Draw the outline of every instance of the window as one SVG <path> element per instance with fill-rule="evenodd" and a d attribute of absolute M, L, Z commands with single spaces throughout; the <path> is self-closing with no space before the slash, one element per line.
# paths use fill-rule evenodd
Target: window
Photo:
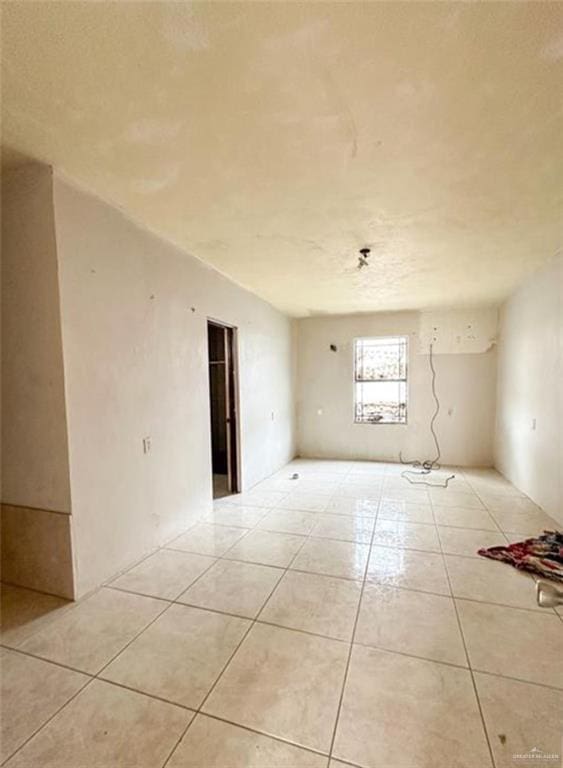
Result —
<path fill-rule="evenodd" d="M 354 343 L 354 375 L 355 419 L 356 423 L 407 423 L 407 370 L 408 342 L 407 337 L 357 338 Z"/>

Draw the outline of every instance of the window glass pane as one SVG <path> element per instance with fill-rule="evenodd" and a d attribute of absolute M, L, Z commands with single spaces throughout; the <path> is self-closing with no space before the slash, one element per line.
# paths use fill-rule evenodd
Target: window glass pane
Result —
<path fill-rule="evenodd" d="M 356 382 L 355 387 L 355 404 L 356 409 L 355 421 L 365 423 L 406 423 L 407 403 L 406 399 L 407 387 L 406 382 L 393 382 L 383 381 L 381 382 Z"/>
<path fill-rule="evenodd" d="M 405 337 L 391 337 L 378 339 L 356 339 L 355 354 L 355 373 L 356 381 L 384 381 L 406 379 L 407 355 L 407 341 Z"/>

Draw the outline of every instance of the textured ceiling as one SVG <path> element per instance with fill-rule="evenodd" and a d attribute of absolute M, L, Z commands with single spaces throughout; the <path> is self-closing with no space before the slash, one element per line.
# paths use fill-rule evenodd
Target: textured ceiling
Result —
<path fill-rule="evenodd" d="M 298 315 L 472 304 L 502 300 L 527 274 L 561 248 L 563 197 L 563 3 L 281 3 L 55 2 L 3 2 L 3 138 L 8 162 L 18 162 L 22 155 L 46 161 L 130 215 L 287 312 Z M 371 266 L 357 271 L 357 248 L 372 246 Z"/>

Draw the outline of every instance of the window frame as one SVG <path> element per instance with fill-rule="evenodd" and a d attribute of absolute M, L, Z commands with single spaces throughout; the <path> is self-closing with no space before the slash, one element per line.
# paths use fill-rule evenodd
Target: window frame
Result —
<path fill-rule="evenodd" d="M 407 426 L 409 422 L 410 396 L 410 378 L 409 374 L 410 350 L 410 339 L 408 334 L 388 334 L 376 336 L 358 336 L 353 338 L 352 351 L 352 410 L 353 422 L 355 425 L 376 426 Z M 405 379 L 382 380 L 385 381 L 405 382 L 406 400 L 405 421 L 368 421 L 358 420 L 357 416 L 356 401 L 356 385 L 359 383 L 356 378 L 356 346 L 358 341 L 371 341 L 376 342 L 396 338 L 405 340 L 406 353 L 405 356 Z M 379 380 L 373 380 L 375 384 Z"/>

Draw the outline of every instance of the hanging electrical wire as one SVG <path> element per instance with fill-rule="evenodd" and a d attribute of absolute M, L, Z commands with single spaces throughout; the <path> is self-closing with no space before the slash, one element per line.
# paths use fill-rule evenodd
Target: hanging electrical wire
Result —
<path fill-rule="evenodd" d="M 433 437 L 436 450 L 436 457 L 432 459 L 408 461 L 403 460 L 401 451 L 399 457 L 401 464 L 410 465 L 414 469 L 402 471 L 401 476 L 405 478 L 410 484 L 419 484 L 434 487 L 442 487 L 447 488 L 450 481 L 456 477 L 453 474 L 445 478 L 443 483 L 434 483 L 419 479 L 412 479 L 409 475 L 413 475 L 418 478 L 431 475 L 432 471 L 439 470 L 440 466 L 439 461 L 441 457 L 441 452 L 438 437 L 435 428 L 435 423 L 440 411 L 440 402 L 436 390 L 436 372 L 433 357 L 433 341 L 429 346 L 429 364 L 431 372 L 431 383 L 432 393 L 435 404 L 435 409 L 430 422 L 430 430 Z"/>

